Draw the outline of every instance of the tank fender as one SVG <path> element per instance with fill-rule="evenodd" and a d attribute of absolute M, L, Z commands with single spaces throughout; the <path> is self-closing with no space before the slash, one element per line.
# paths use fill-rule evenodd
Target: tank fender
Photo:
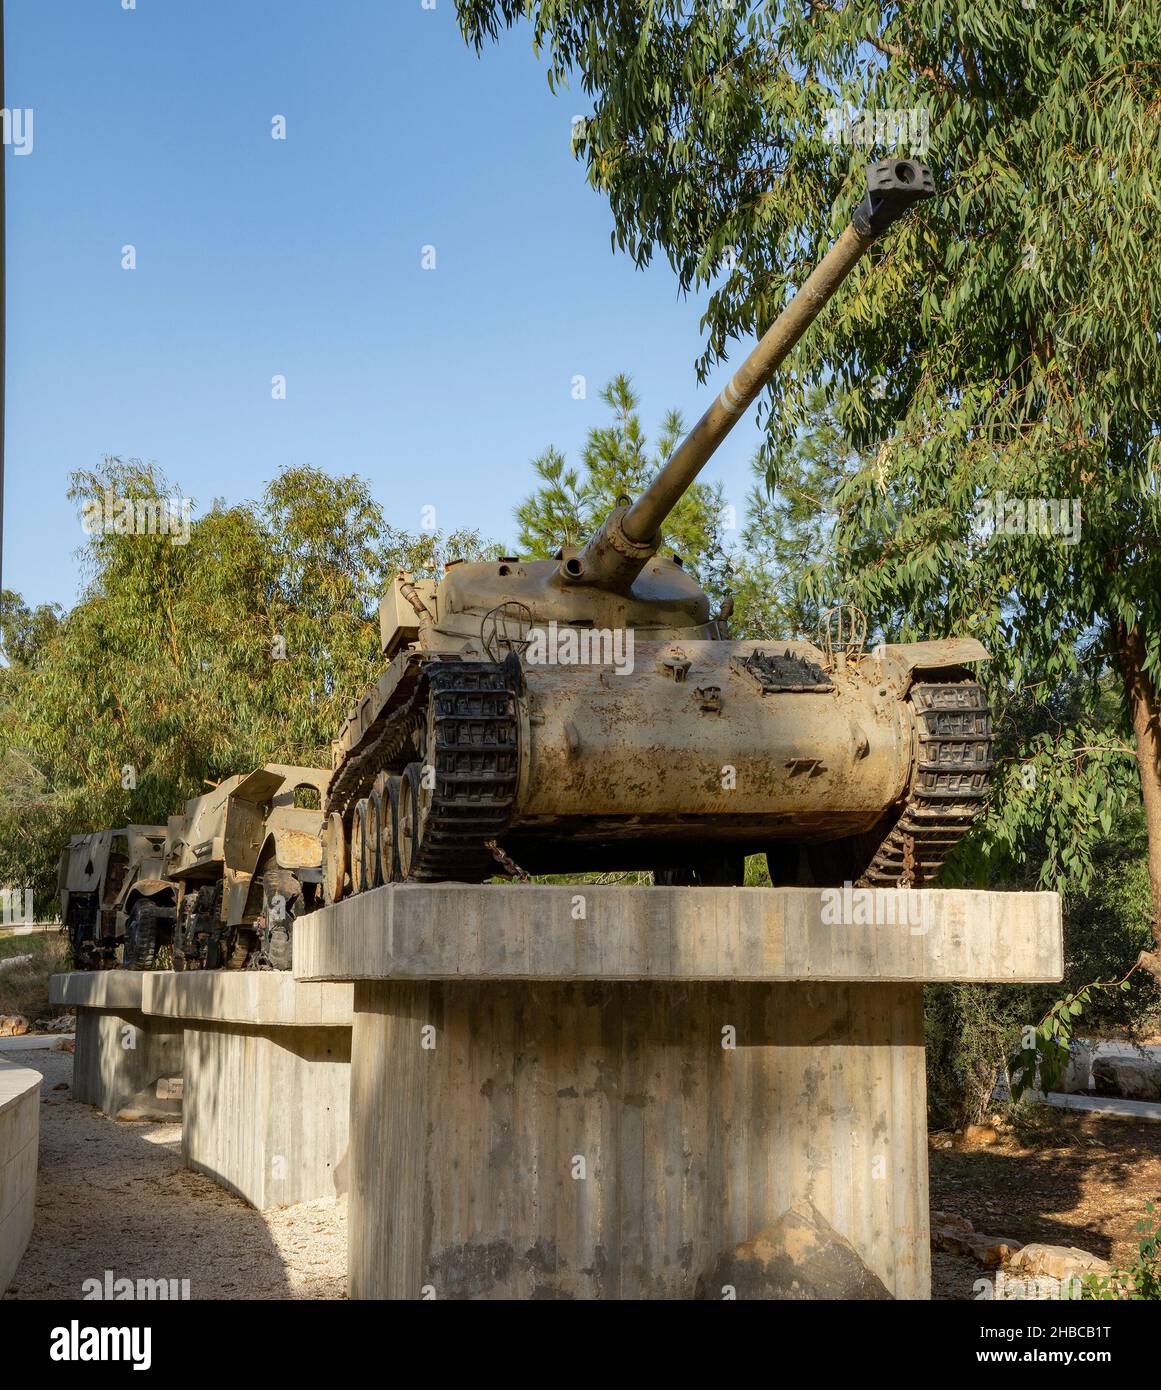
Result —
<path fill-rule="evenodd" d="M 263 867 L 273 863 L 280 868 L 293 870 L 301 882 L 321 881 L 322 846 L 319 832 L 312 833 L 286 827 L 276 827 L 267 834 L 255 863 L 254 875 L 248 878 L 244 894 L 240 893 L 238 900 L 238 920 L 251 920 L 262 911 L 260 875 Z"/>
<path fill-rule="evenodd" d="M 163 903 L 167 898 L 169 905 L 174 905 L 176 898 L 176 888 L 173 882 L 163 879 L 142 879 L 134 883 L 126 899 L 126 909 L 130 908 L 139 898 L 143 897 Z"/>
<path fill-rule="evenodd" d="M 991 659 L 988 651 L 977 638 L 952 638 L 942 640 L 895 644 L 881 644 L 873 649 L 871 657 L 882 665 L 886 678 L 895 680 L 904 693 L 909 689 L 917 673 L 969 665 Z"/>

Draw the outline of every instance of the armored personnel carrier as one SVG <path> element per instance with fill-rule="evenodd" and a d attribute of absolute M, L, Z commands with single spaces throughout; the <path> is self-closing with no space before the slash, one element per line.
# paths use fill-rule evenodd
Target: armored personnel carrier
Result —
<path fill-rule="evenodd" d="M 934 190 L 929 172 L 916 161 L 892 160 L 870 166 L 866 198 L 834 245 L 640 497 L 617 506 L 583 548 L 563 548 L 554 559 L 452 564 L 439 582 L 399 575 L 379 608 L 385 670 L 348 717 L 333 747 L 333 772 L 326 800 L 324 894 L 327 902 L 389 881 L 478 881 L 519 868 L 534 873 L 652 868 L 659 883 L 740 883 L 746 855 L 764 851 L 774 883 L 904 885 L 931 882 L 983 801 L 991 762 L 991 721 L 985 698 L 970 669 L 988 655 L 975 639 L 864 647 L 865 622 L 840 610 L 816 641 L 737 640 L 678 558 L 659 554 L 661 528 L 677 502 L 854 265 L 897 218 Z"/>
<path fill-rule="evenodd" d="M 178 886 L 163 876 L 165 826 L 132 825 L 72 836 L 59 861 L 58 874 L 62 922 L 68 936 L 75 970 L 114 968 L 118 963 L 118 949 L 127 968 L 148 969 L 155 965 L 159 948 L 171 941 Z"/>
<path fill-rule="evenodd" d="M 187 802 L 183 813 L 170 818 L 165 848 L 167 873 L 179 885 L 173 959 L 174 970 L 260 967 L 290 969 L 293 920 L 313 905 L 321 873 L 321 808 L 330 775 L 324 770 L 285 765 L 267 765 L 249 774 L 230 777 L 205 794 Z"/>

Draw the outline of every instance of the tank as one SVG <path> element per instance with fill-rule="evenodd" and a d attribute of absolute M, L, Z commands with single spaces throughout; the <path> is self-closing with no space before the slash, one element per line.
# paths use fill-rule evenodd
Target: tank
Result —
<path fill-rule="evenodd" d="M 60 858 L 58 872 L 62 924 L 69 940 L 75 970 L 109 969 L 121 964 L 129 968 L 152 968 L 160 948 L 171 940 L 178 886 L 164 877 L 165 826 L 131 825 L 73 836 Z"/>
<path fill-rule="evenodd" d="M 988 657 L 979 641 L 963 639 L 865 647 L 865 619 L 851 609 L 832 611 L 816 640 L 738 640 L 678 557 L 659 554 L 661 529 L 674 506 L 854 265 L 898 217 L 934 191 L 929 171 L 915 161 L 893 160 L 870 166 L 866 196 L 848 226 L 641 496 L 617 506 L 583 547 L 562 549 L 554 559 L 451 564 L 438 582 L 400 573 L 379 607 L 384 670 L 348 716 L 332 748 L 333 771 L 325 808 L 323 883 L 326 902 L 392 881 L 478 881 L 501 875 L 647 869 L 663 884 L 740 884 L 747 855 L 765 853 L 773 883 L 906 885 L 931 883 L 984 800 L 991 763 L 991 719 L 972 667 Z"/>
<path fill-rule="evenodd" d="M 321 877 L 322 806 L 330 776 L 326 770 L 270 763 L 250 773 L 231 776 L 206 793 L 187 802 L 183 812 L 169 819 L 165 850 L 166 871 L 179 887 L 172 964 L 175 970 L 264 968 L 290 969 L 294 918 L 314 907 Z"/>

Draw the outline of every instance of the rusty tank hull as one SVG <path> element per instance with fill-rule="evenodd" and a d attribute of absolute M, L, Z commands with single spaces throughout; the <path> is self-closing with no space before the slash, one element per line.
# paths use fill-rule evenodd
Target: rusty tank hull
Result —
<path fill-rule="evenodd" d="M 325 770 L 272 763 L 247 774 L 230 776 L 210 791 L 187 802 L 183 812 L 170 818 L 166 842 L 166 871 L 179 887 L 172 962 L 176 970 L 261 968 L 290 969 L 293 926 L 296 916 L 312 907 L 321 875 L 322 802 L 330 776 Z"/>
<path fill-rule="evenodd" d="M 171 941 L 178 885 L 163 875 L 165 827 L 138 824 L 73 836 L 60 858 L 58 872 L 62 924 L 68 937 L 74 966 L 78 970 L 112 968 L 119 964 L 132 968 L 152 968 L 159 950 Z"/>
<path fill-rule="evenodd" d="M 855 264 L 892 222 L 933 191 L 930 173 L 913 161 L 884 161 L 868 170 L 868 192 L 850 224 L 640 497 L 616 506 L 584 547 L 563 547 L 554 559 L 453 564 L 439 581 L 400 574 L 379 606 L 384 673 L 361 697 L 334 742 L 324 830 L 323 889 L 328 902 L 391 881 L 481 880 L 499 874 L 651 869 L 661 883 L 741 883 L 746 855 L 765 853 L 774 883 L 930 883 L 984 801 L 991 762 L 991 718 L 974 670 L 987 654 L 972 638 L 865 648 L 859 615 L 837 608 L 815 641 L 734 640 L 726 612 L 712 614 L 709 598 L 676 557 L 661 556 L 661 528 L 678 500 Z"/>

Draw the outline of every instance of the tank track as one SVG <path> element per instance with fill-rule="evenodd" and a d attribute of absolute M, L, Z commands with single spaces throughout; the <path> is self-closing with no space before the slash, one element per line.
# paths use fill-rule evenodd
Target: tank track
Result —
<path fill-rule="evenodd" d="M 502 833 L 512 816 L 518 784 L 518 727 L 515 704 L 521 678 L 518 663 L 430 662 L 422 668 L 410 699 L 391 716 L 373 744 L 341 770 L 328 795 L 326 810 L 345 814 L 359 798 L 368 795 L 380 772 L 401 773 L 409 738 L 422 727 L 427 730 L 426 762 L 434 768 L 435 777 L 420 847 L 409 878 L 421 882 L 451 881 L 478 882 L 500 871 L 488 842 Z"/>
<path fill-rule="evenodd" d="M 973 680 L 913 685 L 909 699 L 915 714 L 917 743 L 911 785 L 901 813 L 860 879 L 857 886 L 876 887 L 921 886 L 935 881 L 948 855 L 967 832 L 987 797 L 993 739 L 991 714 L 983 689 Z"/>

